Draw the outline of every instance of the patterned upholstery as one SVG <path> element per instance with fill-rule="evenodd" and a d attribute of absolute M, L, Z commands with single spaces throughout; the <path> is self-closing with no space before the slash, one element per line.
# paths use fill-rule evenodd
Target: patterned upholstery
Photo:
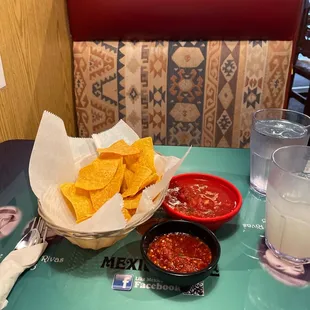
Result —
<path fill-rule="evenodd" d="M 86 137 L 111 127 L 122 118 L 141 136 L 151 136 L 155 144 L 231 147 L 249 147 L 251 119 L 253 111 L 267 107 L 283 107 L 291 58 L 292 41 L 197 41 L 193 42 L 155 41 L 151 42 L 97 41 L 95 42 L 74 42 L 74 71 L 77 117 L 80 136 Z"/>

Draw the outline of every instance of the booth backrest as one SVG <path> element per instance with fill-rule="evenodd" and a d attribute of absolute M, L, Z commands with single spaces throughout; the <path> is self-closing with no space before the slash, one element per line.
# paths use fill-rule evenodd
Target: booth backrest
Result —
<path fill-rule="evenodd" d="M 114 1 L 92 0 L 68 0 L 69 20 L 73 41 L 76 108 L 80 136 L 89 136 L 93 133 L 110 128 L 120 119 L 124 119 L 140 136 L 151 136 L 155 144 L 236 147 L 245 147 L 249 145 L 251 118 L 253 111 L 266 107 L 284 107 L 287 89 L 293 43 L 298 27 L 302 6 L 302 0 L 241 0 L 237 1 L 225 0 L 122 0 Z"/>

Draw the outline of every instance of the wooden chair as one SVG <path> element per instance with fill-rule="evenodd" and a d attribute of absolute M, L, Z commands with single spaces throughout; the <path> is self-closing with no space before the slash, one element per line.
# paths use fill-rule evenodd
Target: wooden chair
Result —
<path fill-rule="evenodd" d="M 296 73 L 310 81 L 310 15 L 309 17 L 310 5 L 309 0 L 305 0 L 303 15 L 300 29 L 300 33 L 297 45 L 296 51 L 293 68 L 293 72 L 292 83 Z M 305 105 L 304 112 L 306 115 L 310 115 L 310 97 L 309 92 L 305 95 L 297 92 L 292 89 L 291 92 L 291 97 L 297 100 Z M 304 60 L 298 59 L 299 54 L 309 58 L 309 60 Z"/>

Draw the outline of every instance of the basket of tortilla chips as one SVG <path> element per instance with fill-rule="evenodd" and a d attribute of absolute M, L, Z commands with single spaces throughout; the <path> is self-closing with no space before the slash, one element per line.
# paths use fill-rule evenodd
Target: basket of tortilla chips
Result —
<path fill-rule="evenodd" d="M 160 206 L 165 197 L 167 188 L 171 179 L 187 154 L 181 159 L 171 156 L 167 157 L 156 153 L 153 147 L 152 139 L 148 137 L 140 139 L 136 133 L 125 123 L 121 121 L 109 130 L 99 134 L 95 134 L 90 138 L 74 138 L 68 137 L 62 120 L 50 113 L 44 112 L 31 156 L 29 170 L 30 181 L 32 189 L 39 201 L 38 212 L 50 228 L 73 243 L 84 248 L 98 249 L 112 245 L 151 217 Z"/>

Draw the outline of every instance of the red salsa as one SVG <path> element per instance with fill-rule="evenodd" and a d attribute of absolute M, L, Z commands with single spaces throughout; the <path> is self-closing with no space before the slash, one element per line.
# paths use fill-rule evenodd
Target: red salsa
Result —
<path fill-rule="evenodd" d="M 197 237 L 184 233 L 169 233 L 156 237 L 150 245 L 148 249 L 147 256 L 153 263 L 161 268 L 171 272 L 182 273 L 190 273 L 199 271 L 207 267 L 211 263 L 212 256 L 210 248 L 201 240 Z"/>
<path fill-rule="evenodd" d="M 211 218 L 224 215 L 232 211 L 236 206 L 236 201 L 231 198 L 231 190 L 218 183 L 211 182 L 207 180 L 194 179 L 189 182 L 189 180 L 183 180 L 171 181 L 166 198 L 166 202 L 168 203 L 169 207 L 173 208 L 177 211 L 186 215 L 205 218 Z"/>

